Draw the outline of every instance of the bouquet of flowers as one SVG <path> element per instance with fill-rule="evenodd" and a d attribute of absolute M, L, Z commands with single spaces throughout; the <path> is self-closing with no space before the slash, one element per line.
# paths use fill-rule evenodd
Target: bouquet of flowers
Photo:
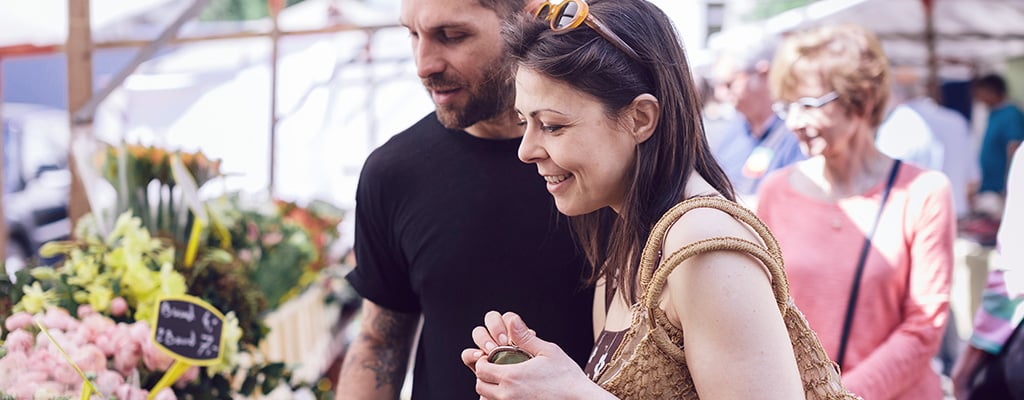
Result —
<path fill-rule="evenodd" d="M 247 200 L 237 194 L 223 197 L 210 203 L 211 215 L 228 229 L 231 238 L 230 247 L 244 266 L 249 278 L 266 298 L 270 310 L 276 309 L 278 305 L 296 295 L 314 281 L 318 272 L 328 264 L 327 249 L 338 237 L 337 225 L 341 222 L 342 211 L 326 203 L 314 202 L 308 207 L 300 207 L 294 203 L 277 200 Z M 215 238 L 211 246 L 217 245 Z"/>
<path fill-rule="evenodd" d="M 64 264 L 59 268 L 43 266 L 17 272 L 18 285 L 8 285 L 6 291 L 14 304 L 5 322 L 6 331 L 5 354 L 0 360 L 0 375 L 11 382 L 0 379 L 0 388 L 11 388 L 9 394 L 18 398 L 31 398 L 39 393 L 58 395 L 81 391 L 82 380 L 61 355 L 65 354 L 91 378 L 101 393 L 118 393 L 118 398 L 134 398 L 145 393 L 140 387 L 152 387 L 174 360 L 155 349 L 148 323 L 153 317 L 159 297 L 186 294 L 186 277 L 173 267 L 174 249 L 158 239 L 151 237 L 138 218 L 123 214 L 107 237 L 101 238 L 89 233 L 90 224 L 80 224 L 76 235 L 82 242 L 50 242 L 40 250 L 45 257 L 64 256 Z M 236 368 L 242 330 L 233 312 L 227 312 L 224 331 L 226 339 L 221 363 L 207 368 L 209 376 Z M 198 368 L 194 368 L 179 379 L 183 386 L 198 379 Z M 173 391 L 162 398 L 176 398 Z M 26 364 L 36 366 L 27 370 L 20 367 Z M 38 331 L 48 328 L 46 337 Z M 64 351 L 56 351 L 57 343 Z"/>
<path fill-rule="evenodd" d="M 148 374 L 166 371 L 174 360 L 158 350 L 150 339 L 152 333 L 147 323 L 140 321 L 132 323 L 116 322 L 111 318 L 97 312 L 88 305 L 81 305 L 77 311 L 78 318 L 73 318 L 65 309 L 53 307 L 35 317 L 27 312 L 19 312 L 6 319 L 4 326 L 9 331 L 4 348 L 5 354 L 0 360 L 0 398 L 4 395 L 19 399 L 44 398 L 55 398 L 78 395 L 85 381 L 63 356 L 68 355 L 97 391 L 122 399 L 146 399 L 149 392 L 139 387 Z M 179 385 L 197 379 L 199 368 L 192 367 L 178 379 Z M 177 399 L 172 389 L 166 388 L 158 393 L 156 400 Z M 33 322 L 48 329 L 44 334 Z"/>
<path fill-rule="evenodd" d="M 158 398 L 225 399 L 286 389 L 288 393 L 309 384 L 291 382 L 291 368 L 279 362 L 269 362 L 259 355 L 258 345 L 268 331 L 261 318 L 268 310 L 267 296 L 252 272 L 252 263 L 265 258 L 243 259 L 233 246 L 237 232 L 205 202 L 199 202 L 194 190 L 219 174 L 219 161 L 211 161 L 201 154 L 174 153 L 151 147 L 124 145 L 106 149 L 101 170 L 118 194 L 116 222 L 106 220 L 108 214 L 93 213 L 77 221 L 73 241 L 47 243 L 40 251 L 45 258 L 61 258 L 60 264 L 21 270 L 13 281 L 0 273 L 0 318 L 7 327 L 0 334 L 0 386 L 0 399 L 73 396 L 82 386 L 81 376 L 76 382 L 66 370 L 73 360 L 101 394 L 124 399 L 144 398 L 169 368 L 169 356 L 153 351 L 150 326 L 157 302 L 161 297 L 185 294 L 200 298 L 225 314 L 223 355 L 215 365 L 191 368 L 168 390 L 161 391 Z M 310 244 L 295 265 L 307 265 L 316 260 L 316 249 Z M 196 212 L 207 213 L 207 229 L 193 229 L 198 220 Z M 259 233 L 258 243 L 273 245 L 273 232 Z M 296 243 L 312 243 L 299 227 Z M 325 397 L 313 387 L 310 393 Z M 26 363 L 37 367 L 18 368 Z"/>

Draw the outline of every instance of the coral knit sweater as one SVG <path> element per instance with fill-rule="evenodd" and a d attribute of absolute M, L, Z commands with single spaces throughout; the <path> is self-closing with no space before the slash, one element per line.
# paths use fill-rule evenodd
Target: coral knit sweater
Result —
<path fill-rule="evenodd" d="M 955 218 L 950 184 L 943 174 L 904 163 L 894 184 L 874 237 L 865 266 L 843 369 L 843 381 L 851 391 L 869 400 L 910 399 L 921 400 L 942 399 L 941 382 L 929 363 L 939 348 L 947 320 L 955 231 Z M 801 174 L 793 165 L 768 176 L 760 189 L 757 212 L 779 241 L 793 298 L 833 359 L 837 356 L 845 313 L 857 262 L 866 234 L 876 215 L 884 186 L 883 181 L 862 195 L 831 202 L 809 197 L 794 190 L 790 182 L 791 174 Z"/>

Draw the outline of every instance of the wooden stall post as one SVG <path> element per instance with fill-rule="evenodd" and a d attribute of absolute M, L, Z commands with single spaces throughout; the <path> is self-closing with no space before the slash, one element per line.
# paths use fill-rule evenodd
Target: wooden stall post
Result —
<path fill-rule="evenodd" d="M 78 219 L 89 212 L 90 207 L 76 162 L 73 149 L 76 144 L 91 136 L 92 117 L 83 120 L 75 117 L 76 111 L 84 105 L 92 95 L 93 83 L 91 23 L 90 18 L 90 0 L 68 0 L 68 34 L 66 48 L 68 87 L 68 103 L 70 134 L 68 162 L 72 178 L 68 210 L 69 218 L 73 226 L 77 223 Z"/>

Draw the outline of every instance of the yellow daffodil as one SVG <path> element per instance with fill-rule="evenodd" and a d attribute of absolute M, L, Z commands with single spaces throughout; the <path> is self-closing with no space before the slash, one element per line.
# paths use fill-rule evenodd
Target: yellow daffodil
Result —
<path fill-rule="evenodd" d="M 88 302 L 89 298 L 89 292 L 88 292 L 84 290 L 78 290 L 78 291 L 73 292 L 72 297 L 76 303 L 83 304 L 87 302 Z"/>
<path fill-rule="evenodd" d="M 176 295 L 185 294 L 187 290 L 185 279 L 183 275 L 175 270 L 173 264 L 169 262 L 162 264 L 159 278 L 161 283 L 162 295 Z"/>
<path fill-rule="evenodd" d="M 96 312 L 105 312 L 109 309 L 111 301 L 113 298 L 113 292 L 109 287 L 97 285 L 93 285 L 88 288 L 88 302 Z"/>
<path fill-rule="evenodd" d="M 47 307 L 55 304 L 57 297 L 51 290 L 43 290 L 39 282 L 34 282 L 31 286 L 24 286 L 24 294 L 20 301 L 15 307 L 15 311 L 23 311 L 34 314 L 44 311 Z"/>
<path fill-rule="evenodd" d="M 86 256 L 81 251 L 77 251 L 72 254 L 71 259 L 65 265 L 72 275 L 68 279 L 69 284 L 81 286 L 87 286 L 94 283 L 100 275 L 100 265 L 93 257 Z"/>
<path fill-rule="evenodd" d="M 36 267 L 31 270 L 31 276 L 37 280 L 44 281 L 53 281 L 58 279 L 58 275 L 53 267 Z"/>
<path fill-rule="evenodd" d="M 51 241 L 43 244 L 39 249 L 39 253 L 41 257 L 48 258 L 56 257 L 56 256 L 69 253 L 72 249 L 77 249 L 78 245 L 74 242 L 68 241 Z"/>

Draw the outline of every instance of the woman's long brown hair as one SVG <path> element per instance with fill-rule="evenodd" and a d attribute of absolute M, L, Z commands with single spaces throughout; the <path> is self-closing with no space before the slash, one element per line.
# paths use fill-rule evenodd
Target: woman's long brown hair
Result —
<path fill-rule="evenodd" d="M 621 212 L 617 214 L 608 207 L 571 219 L 573 228 L 588 259 L 594 267 L 590 283 L 604 277 L 607 283 L 622 289 L 630 304 L 638 300 L 635 292 L 641 251 L 655 223 L 665 212 L 684 198 L 684 192 L 691 172 L 696 171 L 726 198 L 735 199 L 731 184 L 711 154 L 704 133 L 698 87 L 694 81 L 681 43 L 670 21 L 661 10 L 644 0 L 596 0 L 589 2 L 591 12 L 641 56 L 641 61 L 634 60 L 585 25 L 566 33 L 553 33 L 545 21 L 525 15 L 512 19 L 504 28 L 505 43 L 517 67 L 525 67 L 567 84 L 600 100 L 610 118 L 616 118 L 639 94 L 650 93 L 658 99 L 661 110 L 658 126 L 651 138 L 637 146 L 631 181 Z"/>

